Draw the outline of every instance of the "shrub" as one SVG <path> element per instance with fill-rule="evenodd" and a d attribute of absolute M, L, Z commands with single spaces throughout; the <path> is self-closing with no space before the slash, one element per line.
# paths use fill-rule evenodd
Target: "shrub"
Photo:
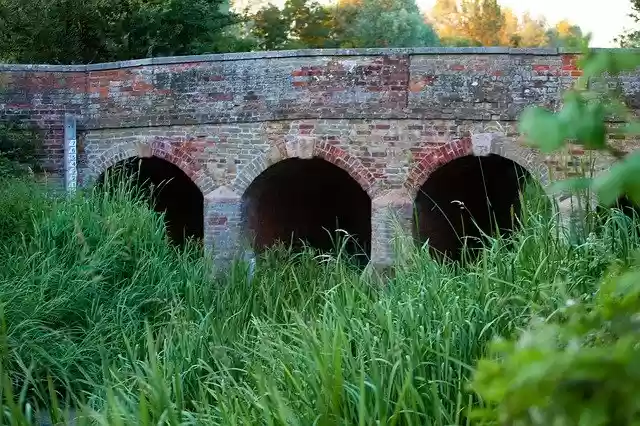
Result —
<path fill-rule="evenodd" d="M 22 176 L 27 175 L 39 170 L 39 156 L 42 145 L 41 137 L 38 132 L 26 125 L 15 121 L 8 121 L 0 124 L 0 177 L 5 176 Z"/>
<path fill-rule="evenodd" d="M 566 304 L 550 315 L 535 316 L 532 325 L 517 336 L 493 342 L 491 356 L 480 361 L 472 386 L 488 405 L 488 409 L 476 412 L 478 416 L 491 424 L 514 425 L 634 425 L 640 420 L 640 408 L 636 395 L 640 388 L 640 330 L 637 325 L 640 308 L 640 269 L 635 257 L 616 259 L 593 293 L 585 292 L 578 298 L 568 298 Z M 567 91 L 563 108 L 556 114 L 537 108 L 531 108 L 523 115 L 521 125 L 532 141 L 546 151 L 552 151 L 561 147 L 569 140 L 588 149 L 605 151 L 619 160 L 606 175 L 597 179 L 581 178 L 561 185 L 562 190 L 577 190 L 593 187 L 603 203 L 609 206 L 624 195 L 636 204 L 640 203 L 640 151 L 625 155 L 607 141 L 606 118 L 613 116 L 626 119 L 626 126 L 615 132 L 630 135 L 638 134 L 638 123 L 619 100 L 615 92 L 600 92 L 593 89 L 608 86 L 600 81 L 603 76 L 611 77 L 640 65 L 640 55 L 632 52 L 597 52 L 585 51 L 582 60 L 584 75 L 573 90 Z M 637 229 L 630 228 L 617 235 L 620 241 L 637 236 Z"/>
<path fill-rule="evenodd" d="M 30 406 L 77 405 L 81 417 L 110 424 L 303 424 L 466 424 L 469 408 L 482 402 L 465 388 L 477 360 L 485 355 L 485 344 L 495 335 L 510 335 L 526 325 L 532 315 L 548 316 L 564 305 L 565 300 L 594 292 L 599 278 L 613 259 L 627 259 L 638 241 L 621 242 L 615 232 L 604 232 L 586 245 L 572 246 L 555 237 L 555 222 L 535 199 L 525 205 L 522 228 L 509 239 L 491 239 L 479 260 L 464 267 L 434 262 L 426 250 L 413 251 L 388 285 L 381 288 L 341 260 L 309 251 L 296 255 L 270 251 L 261 258 L 251 280 L 240 263 L 218 281 L 213 278 L 207 261 L 171 247 L 164 234 L 162 218 L 149 210 L 145 201 L 125 189 L 116 192 L 80 194 L 66 199 L 31 191 L 33 201 L 45 207 L 27 213 L 32 225 L 17 242 L 7 244 L 0 256 L 0 286 L 2 373 L 5 416 L 18 424 L 29 424 Z M 7 194 L 27 194 L 29 185 L 15 180 L 6 185 Z M 0 204 L 24 203 L 26 195 L 0 198 Z"/>

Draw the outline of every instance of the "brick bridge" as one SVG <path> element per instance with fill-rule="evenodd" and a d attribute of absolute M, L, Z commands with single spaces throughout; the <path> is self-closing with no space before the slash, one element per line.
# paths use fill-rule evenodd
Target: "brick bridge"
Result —
<path fill-rule="evenodd" d="M 388 264 L 393 258 L 391 240 L 396 224 L 438 249 L 453 252 L 461 245 L 456 235 L 473 234 L 470 214 L 486 229 L 491 209 L 500 227 L 509 228 L 509 209 L 514 204 L 521 176 L 545 185 L 583 156 L 579 151 L 548 158 L 523 145 L 517 132 L 516 120 L 525 106 L 535 104 L 556 108 L 564 90 L 580 75 L 574 55 L 545 49 L 464 48 L 425 48 L 417 49 L 317 50 L 249 53 L 153 59 L 78 66 L 27 65 L 0 65 L 0 120 L 18 119 L 41 128 L 45 141 L 44 168 L 54 176 L 64 177 L 67 188 L 94 185 L 114 165 L 129 164 L 154 183 L 171 178 L 158 197 L 158 210 L 166 210 L 169 232 L 177 239 L 184 234 L 201 237 L 221 261 L 232 256 L 248 242 L 257 250 L 278 240 L 290 241 L 292 232 L 320 248 L 327 244 L 328 233 L 323 228 L 348 230 L 375 264 Z M 636 74 L 622 77 L 628 104 L 640 110 L 640 77 Z M 634 149 L 637 141 L 622 141 L 626 149 Z M 461 210 L 455 199 L 464 202 L 467 210 Z M 607 167 L 606 158 L 597 167 Z"/>

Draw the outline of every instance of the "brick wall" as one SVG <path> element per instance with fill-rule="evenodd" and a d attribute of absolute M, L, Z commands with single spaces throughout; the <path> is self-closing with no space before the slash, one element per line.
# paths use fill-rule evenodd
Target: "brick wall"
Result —
<path fill-rule="evenodd" d="M 412 120 L 420 120 L 410 130 L 412 135 L 387 134 L 387 145 L 393 153 L 395 138 L 411 138 L 416 131 L 428 132 L 432 129 L 441 136 L 453 134 L 446 126 L 470 127 L 465 121 L 515 121 L 525 105 L 536 104 L 557 108 L 561 94 L 580 74 L 575 65 L 575 56 L 546 49 L 523 49 L 479 48 L 439 49 L 272 52 L 175 58 L 161 58 L 110 64 L 66 67 L 56 66 L 0 66 L 0 120 L 15 116 L 31 122 L 43 130 L 47 145 L 45 163 L 49 169 L 58 170 L 61 164 L 61 125 L 64 112 L 73 112 L 81 117 L 81 129 L 89 130 L 238 123 L 276 122 L 275 126 L 289 127 L 292 120 L 351 120 L 360 125 L 355 136 L 361 138 L 371 131 L 364 120 L 408 120 L 405 129 Z M 640 82 L 635 74 L 622 78 L 628 104 L 640 109 Z M 244 136 L 242 126 L 230 126 L 227 131 Z M 318 127 L 333 125 L 319 122 Z M 301 127 L 300 133 L 311 130 Z"/>
<path fill-rule="evenodd" d="M 0 66 L 0 120 L 15 116 L 28 121 L 42 129 L 47 142 L 46 163 L 51 170 L 60 168 L 62 115 L 71 111 L 81 117 L 80 128 L 86 130 L 214 125 L 226 123 L 246 123 L 227 127 L 223 138 L 242 137 L 247 145 L 256 143 L 251 128 L 258 123 L 271 122 L 280 129 L 269 133 L 293 133 L 291 126 L 301 123 L 297 131 L 302 134 L 335 126 L 335 137 L 345 130 L 344 120 L 352 121 L 356 133 L 348 135 L 357 144 L 370 133 L 377 145 L 382 134 L 389 155 L 400 149 L 401 142 L 415 137 L 419 132 L 424 138 L 463 136 L 457 129 L 474 127 L 466 121 L 514 121 L 526 105 L 536 104 L 557 108 L 562 91 L 580 75 L 573 55 L 546 49 L 458 48 L 384 50 L 269 52 L 176 58 L 163 58 L 83 66 Z M 628 104 L 640 109 L 640 82 L 637 74 L 622 78 Z M 388 123 L 377 123 L 372 130 L 369 120 L 400 120 L 405 123 L 393 127 L 408 134 L 394 132 Z"/>
<path fill-rule="evenodd" d="M 11 120 L 17 120 L 27 123 L 40 131 L 44 140 L 43 165 L 47 171 L 57 172 L 63 167 L 63 128 L 65 111 L 81 115 L 86 100 L 85 91 L 86 73 L 73 67 L 63 70 L 58 67 L 0 66 L 0 121 Z"/>
<path fill-rule="evenodd" d="M 65 112 L 78 115 L 80 183 L 87 183 L 115 162 L 133 155 L 157 155 L 179 165 L 198 185 L 211 205 L 218 194 L 237 201 L 251 180 L 273 162 L 308 151 L 349 170 L 374 199 L 403 198 L 393 191 L 407 190 L 409 199 L 435 167 L 472 151 L 472 139 L 475 134 L 499 131 L 502 135 L 499 149 L 544 180 L 549 171 L 567 175 L 566 166 L 578 162 L 583 153 L 575 149 L 562 156 L 546 158 L 520 145 L 515 121 L 526 105 L 537 104 L 557 109 L 563 92 L 579 75 L 575 55 L 545 49 L 460 48 L 429 48 L 421 49 L 385 49 L 267 52 L 175 58 L 158 58 L 118 63 L 80 66 L 0 65 L 0 121 L 13 117 L 31 123 L 42 130 L 46 142 L 43 163 L 51 172 L 60 173 L 62 165 L 62 127 Z M 628 105 L 640 110 L 640 73 L 622 76 L 623 89 Z M 628 149 L 636 149 L 637 141 L 620 141 Z M 214 217 L 218 227 L 227 222 Z"/>

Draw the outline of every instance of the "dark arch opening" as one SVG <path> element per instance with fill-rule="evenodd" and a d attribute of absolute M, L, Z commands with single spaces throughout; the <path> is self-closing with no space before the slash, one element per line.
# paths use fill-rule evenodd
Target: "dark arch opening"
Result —
<path fill-rule="evenodd" d="M 619 240 L 631 238 L 637 240 L 640 235 L 640 206 L 632 201 L 627 195 L 621 195 L 612 205 L 597 204 L 595 211 L 595 233 L 602 236 L 602 232 L 612 232 L 616 233 Z"/>
<path fill-rule="evenodd" d="M 344 233 L 336 233 L 337 229 L 346 231 L 350 237 L 345 248 L 348 254 L 355 257 L 359 263 L 367 261 L 370 253 L 371 239 L 371 201 L 369 196 L 347 171 L 320 158 L 305 159 L 291 158 L 276 163 L 255 178 L 242 196 L 242 220 L 245 233 L 252 243 L 254 250 L 259 253 L 274 245 L 283 244 L 295 250 L 300 250 L 306 244 L 322 252 L 335 252 L 337 239 L 344 238 Z"/>
<path fill-rule="evenodd" d="M 449 162 L 433 172 L 419 190 L 414 205 L 414 237 L 421 245 L 428 240 L 431 253 L 436 257 L 449 259 L 454 261 L 461 260 L 465 245 L 468 250 L 467 254 L 473 258 L 483 244 L 483 234 L 508 236 L 516 227 L 518 222 L 513 218 L 520 215 L 520 194 L 525 188 L 526 184 L 533 181 L 530 174 L 521 166 L 511 160 L 492 154 L 487 156 L 464 156 Z"/>
<path fill-rule="evenodd" d="M 596 211 L 602 215 L 605 215 L 613 210 L 617 210 L 619 211 L 629 218 L 640 217 L 640 206 L 634 203 L 631 199 L 624 195 L 616 200 L 611 206 L 605 206 L 599 203 L 596 207 Z"/>
<path fill-rule="evenodd" d="M 98 188 L 105 188 L 105 174 L 109 180 L 108 188 L 117 188 L 121 182 L 131 183 L 148 200 L 151 208 L 157 212 L 164 213 L 164 219 L 168 238 L 171 242 L 181 246 L 191 239 L 202 242 L 204 233 L 204 197 L 197 185 L 177 166 L 170 162 L 157 157 L 133 157 L 121 161 L 110 167 L 98 177 L 97 184 Z"/>

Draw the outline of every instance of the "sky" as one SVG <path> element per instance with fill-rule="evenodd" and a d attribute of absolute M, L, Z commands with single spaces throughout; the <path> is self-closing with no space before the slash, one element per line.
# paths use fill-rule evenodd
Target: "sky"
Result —
<path fill-rule="evenodd" d="M 545 16 L 549 24 L 566 19 L 582 28 L 585 33 L 592 32 L 591 47 L 615 47 L 613 39 L 622 33 L 625 29 L 634 27 L 634 21 L 627 16 L 631 9 L 631 0 L 499 0 L 500 5 L 511 8 L 518 16 L 528 10 L 533 17 Z M 238 3 L 248 4 L 267 3 L 282 4 L 285 0 L 234 0 Z M 427 11 L 431 9 L 436 0 L 415 0 L 422 10 Z M 321 0 L 321 3 L 331 3 L 331 0 Z"/>

